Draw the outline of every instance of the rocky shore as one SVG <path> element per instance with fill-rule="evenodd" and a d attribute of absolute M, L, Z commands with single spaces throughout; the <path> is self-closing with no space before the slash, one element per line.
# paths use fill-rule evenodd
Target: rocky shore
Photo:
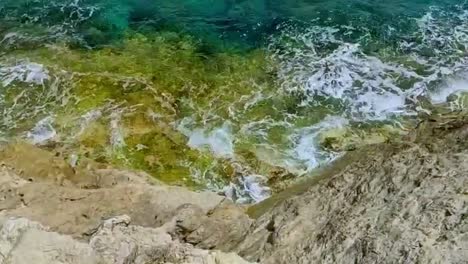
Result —
<path fill-rule="evenodd" d="M 166 185 L 141 172 L 126 171 L 91 162 L 84 162 L 74 167 L 57 153 L 23 143 L 11 144 L 2 148 L 0 155 L 0 264 L 114 263 L 129 264 L 176 263 L 450 263 L 468 263 L 468 118 L 466 113 L 427 119 L 407 136 L 387 142 L 367 146 L 351 151 L 316 177 L 303 181 L 250 208 L 242 207 L 215 193 L 190 191 L 184 188 Z"/>

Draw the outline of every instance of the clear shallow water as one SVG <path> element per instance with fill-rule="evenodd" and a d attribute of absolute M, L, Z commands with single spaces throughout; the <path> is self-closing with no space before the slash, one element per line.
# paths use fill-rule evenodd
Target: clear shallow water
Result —
<path fill-rule="evenodd" d="M 0 3 L 2 61 L 0 75 L 3 84 L 2 109 L 6 118 L 1 122 L 5 140 L 17 135 L 38 143 L 58 137 L 72 157 L 89 153 L 77 148 L 74 140 L 88 129 L 103 126 L 98 132 L 104 135 L 105 147 L 95 140 L 88 144 L 102 149 L 99 155 L 125 165 L 147 170 L 157 177 L 173 173 L 186 183 L 192 181 L 209 188 L 223 191 L 241 202 L 259 201 L 271 193 L 272 178 L 307 176 L 313 169 L 326 164 L 340 155 L 347 143 L 378 142 L 399 132 L 421 116 L 431 111 L 431 103 L 443 103 L 450 99 L 449 108 L 464 108 L 465 99 L 449 97 L 454 93 L 468 91 L 468 5 L 462 1 L 360 1 L 198 0 L 164 1 L 160 0 L 94 1 L 89 0 L 33 1 L 6 0 Z M 115 92 L 144 85 L 155 94 L 121 93 Z M 140 112 L 155 123 L 149 127 L 139 119 Z M 104 99 L 83 106 L 78 98 Z M 188 36 L 192 41 L 178 41 L 179 36 Z M 159 32 L 165 32 L 163 38 L 151 39 Z M 330 137 L 338 147 L 327 147 Z M 153 131 L 165 131 L 163 140 Z M 105 77 L 112 81 L 99 88 Z M 60 117 L 64 107 L 70 115 Z M 148 96 L 160 99 L 146 103 Z M 138 41 L 134 41 L 135 32 L 140 33 Z M 140 40 L 144 35 L 151 40 Z"/>

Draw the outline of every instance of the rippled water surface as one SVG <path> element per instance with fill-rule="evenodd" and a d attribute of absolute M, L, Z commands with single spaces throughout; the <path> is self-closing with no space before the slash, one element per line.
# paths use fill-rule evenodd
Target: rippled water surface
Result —
<path fill-rule="evenodd" d="M 222 192 L 239 202 L 256 202 L 283 188 L 285 183 L 309 175 L 313 170 L 362 145 L 385 141 L 406 131 L 418 120 L 442 109 L 465 109 L 468 86 L 468 5 L 465 1 L 391 0 L 387 1 L 341 0 L 329 1 L 307 0 L 81 0 L 2 0 L 0 4 L 0 107 L 4 117 L 0 123 L 0 135 L 3 141 L 22 138 L 40 146 L 59 150 L 75 167 L 83 158 L 143 170 L 167 182 Z"/>

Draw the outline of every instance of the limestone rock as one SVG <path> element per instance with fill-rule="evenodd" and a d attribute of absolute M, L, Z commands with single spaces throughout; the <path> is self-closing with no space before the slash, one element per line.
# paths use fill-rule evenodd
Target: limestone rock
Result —
<path fill-rule="evenodd" d="M 153 229 L 130 225 L 131 220 L 129 216 L 123 215 L 103 221 L 90 240 L 89 244 L 77 241 L 68 236 L 49 231 L 39 223 L 30 221 L 24 218 L 10 219 L 0 219 L 0 264 L 28 264 L 32 263 L 39 264 L 130 264 L 164 263 L 209 264 L 249 264 L 245 260 L 233 253 L 228 254 L 217 251 L 211 251 L 196 249 L 192 245 L 173 240 L 169 234 L 162 228 Z"/>
<path fill-rule="evenodd" d="M 26 180 L 31 181 L 56 184 L 61 186 L 85 188 L 90 189 L 106 188 L 124 184 L 144 184 L 163 185 L 159 181 L 143 172 L 130 171 L 113 169 L 106 165 L 96 163 L 90 160 L 85 159 L 81 161 L 79 166 L 73 166 L 62 157 L 60 153 L 53 153 L 29 144 L 18 142 L 7 146 L 0 150 L 0 160 L 4 166 L 10 168 L 20 177 Z"/>
<path fill-rule="evenodd" d="M 146 264 L 151 263 L 198 263 L 209 264 L 247 263 L 244 259 L 254 262 L 265 263 L 437 263 L 464 264 L 468 261 L 468 116 L 453 115 L 431 119 L 418 125 L 417 129 L 402 140 L 367 146 L 346 155 L 331 167 L 322 171 L 320 178 L 308 180 L 251 208 L 250 212 L 255 211 L 255 220 L 248 217 L 242 208 L 213 193 L 199 193 L 146 181 L 145 175 L 106 168 L 88 170 L 82 174 L 65 176 L 64 181 L 56 181 L 51 172 L 34 178 L 34 170 L 21 174 L 15 167 L 22 167 L 21 163 L 9 162 L 0 169 L 0 263 L 16 264 L 31 263 L 31 256 L 38 260 L 33 263 Z M 98 182 L 92 189 L 86 188 L 86 182 Z M 36 223 L 17 217 L 27 217 Z M 218 250 L 237 253 L 223 253 Z"/>
<path fill-rule="evenodd" d="M 74 170 L 61 160 L 47 152 L 24 145 L 17 145 L 3 150 L 1 155 L 5 161 L 0 169 L 0 220 L 0 249 L 2 264 L 43 263 L 129 264 L 166 263 L 190 263 L 211 264 L 248 263 L 236 255 L 214 250 L 209 251 L 195 246 L 203 243 L 203 248 L 214 249 L 219 241 L 232 241 L 238 243 L 250 226 L 251 220 L 244 214 L 244 210 L 218 195 L 210 192 L 193 192 L 180 187 L 169 186 L 150 180 L 147 174 L 108 168 L 90 167 L 80 170 Z M 196 232 L 199 242 L 190 244 L 185 241 L 186 237 Z M 178 233 L 183 228 L 191 232 Z"/>
<path fill-rule="evenodd" d="M 100 227 L 90 240 L 91 247 L 104 259 L 104 263 L 115 264 L 121 264 L 132 263 L 136 264 L 157 263 L 218 264 L 236 264 L 249 263 L 236 255 L 223 253 L 219 251 L 210 251 L 198 249 L 189 244 L 183 243 L 173 239 L 167 232 L 164 227 L 154 229 L 137 226 L 128 225 L 130 219 L 127 215 L 107 220 L 100 226 Z"/>
<path fill-rule="evenodd" d="M 92 249 L 89 245 L 74 240 L 70 237 L 51 232 L 38 223 L 30 221 L 24 218 L 8 219 L 0 221 L 3 222 L 0 226 L 0 263 L 17 264 L 28 264 L 32 263 L 39 264 L 90 264 L 99 263 L 99 257 L 95 255 Z"/>
<path fill-rule="evenodd" d="M 237 206 L 226 200 L 205 215 L 201 209 L 191 205 L 185 205 L 180 208 L 175 216 L 175 227 L 178 237 L 182 240 L 203 249 L 216 249 L 228 251 L 243 240 L 244 236 L 250 228 L 253 221 Z"/>
<path fill-rule="evenodd" d="M 178 207 L 184 204 L 196 204 L 206 213 L 217 206 L 224 198 L 209 192 L 193 192 L 180 187 L 175 187 L 163 185 L 153 185 L 146 183 L 133 183 L 135 180 L 125 184 L 109 185 L 109 187 L 94 189 L 85 189 L 72 186 L 61 186 L 47 181 L 43 182 L 39 180 L 26 181 L 16 175 L 14 180 L 10 179 L 15 173 L 8 169 L 4 169 L 0 174 L 0 179 L 7 182 L 0 186 L 0 215 L 19 217 L 21 216 L 47 225 L 54 231 L 64 234 L 70 234 L 76 237 L 86 235 L 91 230 L 97 227 L 102 219 L 110 218 L 115 215 L 127 214 L 131 216 L 135 224 L 150 227 L 158 227 L 171 220 Z M 105 173 L 115 174 L 114 170 L 106 170 Z M 128 172 L 131 177 L 139 177 L 135 174 L 132 175 Z"/>
<path fill-rule="evenodd" d="M 468 261 L 468 119 L 455 118 L 445 122 L 424 122 L 416 132 L 416 138 L 399 143 L 383 144 L 366 147 L 343 158 L 351 161 L 339 171 L 333 173 L 331 177 L 303 188 L 303 192 L 294 194 L 267 208 L 263 208 L 263 212 L 237 250 L 246 259 L 263 263 L 452 263 L 460 264 Z"/>

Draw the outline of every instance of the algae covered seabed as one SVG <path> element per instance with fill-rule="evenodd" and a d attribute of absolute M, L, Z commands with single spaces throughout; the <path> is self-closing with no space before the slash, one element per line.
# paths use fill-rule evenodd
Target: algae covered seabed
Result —
<path fill-rule="evenodd" d="M 401 134 L 427 116 L 443 110 L 434 106 L 444 103 L 449 111 L 464 109 L 467 101 L 464 92 L 468 90 L 468 7 L 461 1 L 393 1 L 389 3 L 373 3 L 369 1 L 293 1 L 259 0 L 231 1 L 89 0 L 4 0 L 0 4 L 0 109 L 3 113 L 0 123 L 0 139 L 6 143 L 17 140 L 26 141 L 54 151 L 75 166 L 85 159 L 115 166 L 142 170 L 167 183 L 222 192 L 241 203 L 260 201 L 298 179 L 315 175 L 313 171 L 327 164 L 343 154 L 367 144 L 382 142 Z"/>

